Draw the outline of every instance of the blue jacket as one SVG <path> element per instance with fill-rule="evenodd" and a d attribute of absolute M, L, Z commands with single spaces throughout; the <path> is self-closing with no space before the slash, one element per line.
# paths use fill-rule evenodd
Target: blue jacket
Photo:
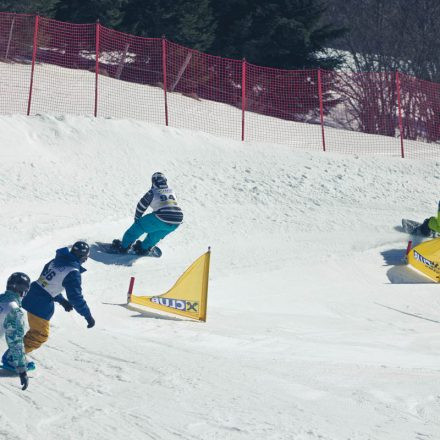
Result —
<path fill-rule="evenodd" d="M 67 301 L 61 293 L 65 289 L 69 301 L 78 313 L 87 319 L 92 316 L 90 310 L 82 294 L 81 281 L 81 273 L 87 271 L 80 264 L 79 260 L 65 247 L 57 250 L 55 259 L 51 260 L 45 265 L 41 274 L 37 281 L 32 282 L 30 289 L 22 300 L 22 307 L 29 312 L 45 320 L 50 320 L 54 312 L 54 302 L 62 303 Z"/>

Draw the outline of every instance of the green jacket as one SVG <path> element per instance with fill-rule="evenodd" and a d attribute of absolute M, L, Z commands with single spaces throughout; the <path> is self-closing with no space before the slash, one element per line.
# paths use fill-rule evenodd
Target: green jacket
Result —
<path fill-rule="evenodd" d="M 26 371 L 26 362 L 24 342 L 23 339 L 25 332 L 24 314 L 21 305 L 21 301 L 20 297 L 17 293 L 7 290 L 4 294 L 0 294 L 0 333 L 4 333 L 9 350 L 10 363 L 15 367 L 18 373 Z"/>
<path fill-rule="evenodd" d="M 431 230 L 437 233 L 440 233 L 440 221 L 438 217 L 431 217 L 429 220 L 428 225 Z"/>
<path fill-rule="evenodd" d="M 428 225 L 431 230 L 435 232 L 440 234 L 440 201 L 439 203 L 439 207 L 437 215 L 437 217 L 431 217 L 429 220 Z"/>

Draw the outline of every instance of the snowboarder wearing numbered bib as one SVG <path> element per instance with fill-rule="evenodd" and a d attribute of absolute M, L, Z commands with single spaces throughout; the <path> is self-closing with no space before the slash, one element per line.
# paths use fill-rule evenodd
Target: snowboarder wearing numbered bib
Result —
<path fill-rule="evenodd" d="M 45 265 L 39 278 L 31 284 L 29 291 L 22 301 L 22 306 L 28 313 L 29 329 L 24 338 L 26 354 L 36 349 L 46 342 L 49 336 L 49 322 L 55 311 L 54 301 L 58 303 L 69 313 L 73 309 L 87 320 L 87 328 L 93 327 L 96 323 L 82 294 L 81 281 L 81 274 L 86 270 L 81 266 L 87 259 L 90 253 L 89 245 L 81 240 L 73 244 L 71 251 L 66 247 L 57 250 L 55 258 Z M 65 288 L 67 299 L 61 294 Z"/>
<path fill-rule="evenodd" d="M 152 252 L 156 244 L 162 239 L 172 232 L 176 230 L 183 220 L 183 215 L 182 211 L 178 205 L 174 191 L 168 186 L 166 177 L 161 172 L 157 172 L 152 175 L 152 184 L 151 188 L 140 200 L 137 205 L 133 223 L 129 229 L 124 233 L 122 240 L 114 239 L 111 247 L 121 253 L 127 253 L 134 242 L 133 249 L 138 255 L 147 255 Z M 147 235 L 143 241 L 135 241 L 146 232 Z M 143 215 L 149 206 L 153 210 L 150 214 Z"/>
<path fill-rule="evenodd" d="M 6 292 L 0 295 L 0 335 L 5 336 L 8 347 L 2 358 L 2 367 L 9 370 L 18 372 L 23 391 L 28 387 L 28 381 L 27 370 L 35 368 L 32 362 L 28 363 L 26 359 L 24 343 L 23 339 L 25 326 L 23 311 L 21 307 L 22 298 L 30 288 L 30 279 L 26 274 L 19 272 L 15 272 L 7 279 Z"/>

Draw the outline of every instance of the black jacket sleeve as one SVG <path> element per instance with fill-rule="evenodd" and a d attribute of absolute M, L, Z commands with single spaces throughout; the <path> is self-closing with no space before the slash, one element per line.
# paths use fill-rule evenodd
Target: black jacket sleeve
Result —
<path fill-rule="evenodd" d="M 140 200 L 137 205 L 135 215 L 135 220 L 139 219 L 143 214 L 149 206 L 151 202 L 153 199 L 153 193 L 150 189 Z"/>

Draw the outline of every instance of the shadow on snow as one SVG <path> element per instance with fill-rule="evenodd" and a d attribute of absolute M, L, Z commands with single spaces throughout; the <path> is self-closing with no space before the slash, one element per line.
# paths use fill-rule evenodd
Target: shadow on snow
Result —
<path fill-rule="evenodd" d="M 198 322 L 192 319 L 183 317 L 178 317 L 167 315 L 166 312 L 160 313 L 155 312 L 148 309 L 145 309 L 139 306 L 123 303 L 102 303 L 106 305 L 119 306 L 131 311 L 134 311 L 138 313 L 137 315 L 131 315 L 131 317 L 136 318 L 141 318 L 158 319 L 175 321 L 179 321 Z"/>
<path fill-rule="evenodd" d="M 95 243 L 90 245 L 90 254 L 89 258 L 95 261 L 108 265 L 115 265 L 132 266 L 133 264 L 138 258 L 142 258 L 141 256 L 134 254 L 127 254 L 111 253 L 103 251 L 103 250 L 99 243 Z"/>
<path fill-rule="evenodd" d="M 433 284 L 434 282 L 425 276 L 417 272 L 408 265 L 407 265 L 405 260 L 406 248 L 391 249 L 380 252 L 384 259 L 385 266 L 392 266 L 387 272 L 387 276 L 391 284 Z"/>

